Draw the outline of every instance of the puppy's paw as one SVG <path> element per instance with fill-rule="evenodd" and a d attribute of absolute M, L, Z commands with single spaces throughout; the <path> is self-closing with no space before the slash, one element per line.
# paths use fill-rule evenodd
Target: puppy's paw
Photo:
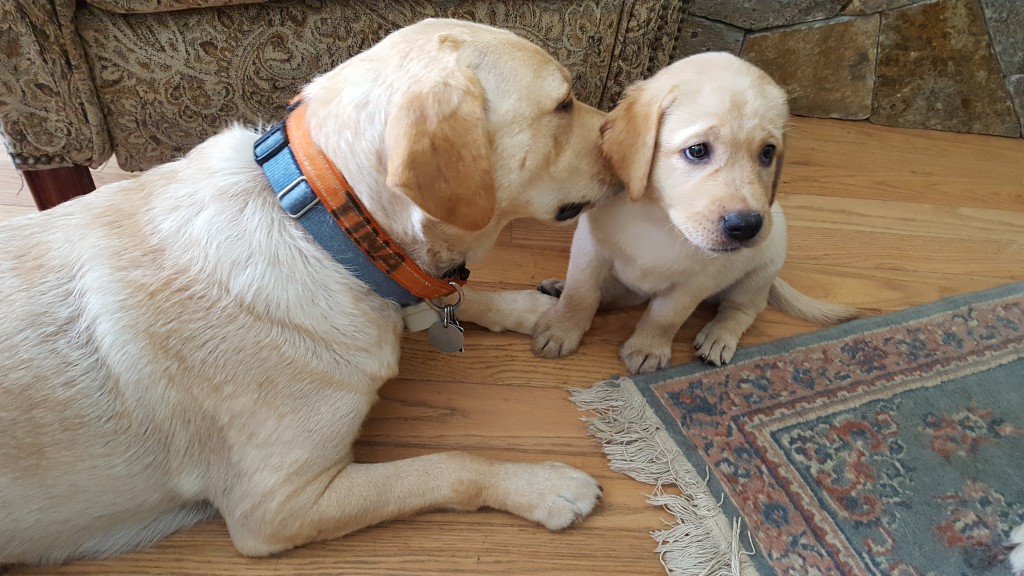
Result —
<path fill-rule="evenodd" d="M 555 278 L 551 278 L 543 281 L 538 284 L 537 289 L 540 292 L 557 298 L 561 296 L 565 285 L 564 280 Z"/>
<path fill-rule="evenodd" d="M 728 363 L 732 359 L 738 344 L 738 338 L 723 331 L 713 321 L 703 327 L 695 338 L 694 345 L 701 360 L 709 364 L 720 366 Z"/>
<path fill-rule="evenodd" d="M 538 464 L 509 463 L 509 471 L 504 480 L 508 493 L 508 503 L 505 507 L 508 511 L 538 523 L 553 531 L 565 529 L 590 514 L 602 496 L 602 489 L 589 474 L 558 462 L 546 462 Z"/>
<path fill-rule="evenodd" d="M 1009 550 L 1008 561 L 1013 576 L 1024 576 L 1024 523 L 1014 529 L 1011 533 L 1009 540 L 1006 544 L 1007 549 Z"/>
<path fill-rule="evenodd" d="M 629 372 L 635 374 L 652 372 L 667 366 L 671 358 L 671 342 L 663 343 L 644 342 L 631 337 L 620 349 L 620 357 Z"/>
<path fill-rule="evenodd" d="M 571 355 L 577 350 L 586 331 L 586 327 L 581 328 L 566 319 L 563 315 L 558 313 L 559 308 L 554 307 L 537 322 L 532 343 L 532 351 L 538 357 L 555 359 Z"/>

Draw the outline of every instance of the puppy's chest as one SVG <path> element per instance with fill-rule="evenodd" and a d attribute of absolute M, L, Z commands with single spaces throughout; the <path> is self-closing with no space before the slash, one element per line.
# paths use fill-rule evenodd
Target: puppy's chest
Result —
<path fill-rule="evenodd" d="M 634 290 L 648 294 L 658 293 L 680 284 L 701 284 L 720 264 L 680 237 L 667 218 L 657 218 L 658 214 L 649 213 L 640 218 L 620 218 L 615 234 L 602 238 L 605 250 L 613 256 L 613 269 L 618 279 Z"/>
<path fill-rule="evenodd" d="M 700 284 L 709 272 L 703 262 L 703 257 L 686 253 L 687 249 L 680 250 L 670 245 L 663 245 L 648 251 L 630 250 L 621 254 L 614 261 L 613 268 L 616 275 L 623 283 L 635 290 L 650 294 L 659 293 L 679 284 Z"/>

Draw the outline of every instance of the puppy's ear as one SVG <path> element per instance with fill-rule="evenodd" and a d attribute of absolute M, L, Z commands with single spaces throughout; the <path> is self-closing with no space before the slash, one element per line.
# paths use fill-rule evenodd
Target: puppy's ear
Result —
<path fill-rule="evenodd" d="M 781 181 L 781 177 L 784 161 L 784 148 L 776 155 L 775 160 L 776 165 L 772 185 L 769 206 L 773 205 L 777 196 L 778 187 Z"/>
<path fill-rule="evenodd" d="M 483 89 L 473 72 L 455 62 L 454 54 L 445 54 L 437 70 L 415 84 L 394 101 L 387 120 L 385 138 L 387 150 L 387 184 L 405 194 L 429 215 L 465 230 L 476 231 L 485 227 L 493 216 L 496 198 L 490 143 L 486 128 Z"/>
<path fill-rule="evenodd" d="M 611 112 L 601 128 L 603 153 L 616 174 L 624 183 L 631 199 L 636 200 L 643 196 L 647 188 L 662 116 L 675 100 L 675 92 L 660 89 L 649 80 L 630 87 L 621 101 Z"/>

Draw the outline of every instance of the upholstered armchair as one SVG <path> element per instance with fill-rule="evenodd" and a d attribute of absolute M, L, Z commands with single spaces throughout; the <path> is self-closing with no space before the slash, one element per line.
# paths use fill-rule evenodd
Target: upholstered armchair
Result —
<path fill-rule="evenodd" d="M 232 122 L 272 122 L 283 116 L 283 106 L 305 82 L 375 43 L 392 30 L 426 17 L 453 17 L 487 23 L 512 30 L 544 47 L 573 72 L 579 99 L 608 110 L 615 103 L 624 87 L 669 62 L 688 0 L 521 0 L 508 2 L 441 0 L 432 1 L 280 0 L 6 0 L 0 4 L 0 125 L 15 166 L 22 172 L 41 210 L 94 188 L 88 167 L 99 167 L 114 154 L 122 170 L 137 171 L 170 161 Z"/>

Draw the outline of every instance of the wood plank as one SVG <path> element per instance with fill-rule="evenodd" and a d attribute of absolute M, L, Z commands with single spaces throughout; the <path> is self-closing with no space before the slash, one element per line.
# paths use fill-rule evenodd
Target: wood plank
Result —
<path fill-rule="evenodd" d="M 13 218 L 37 212 L 38 211 L 35 207 L 33 202 L 32 207 L 12 204 L 0 204 L 0 223 Z"/>
<path fill-rule="evenodd" d="M 586 434 L 577 409 L 567 398 L 566 387 L 584 387 L 623 370 L 616 351 L 632 330 L 642 309 L 599 313 L 578 354 L 558 361 L 532 357 L 527 336 L 468 328 L 465 355 L 436 354 L 420 333 L 405 335 L 400 377 L 384 386 L 355 450 L 359 461 L 384 461 L 452 449 L 520 461 L 560 460 L 592 473 L 605 488 L 605 498 L 595 514 L 577 527 L 555 535 L 511 515 L 497 512 L 425 514 L 364 530 L 341 539 L 310 545 L 266 560 L 238 557 L 221 520 L 212 520 L 171 537 L 146 550 L 109 559 L 77 562 L 62 567 L 16 568 L 10 574 L 110 575 L 145 574 L 559 574 L 663 574 L 648 531 L 662 526 L 663 514 L 643 503 L 651 488 L 610 471 L 597 443 Z M 789 219 L 790 249 L 782 277 L 809 295 L 885 313 L 958 293 L 985 289 L 1024 278 L 1024 140 L 886 128 L 853 122 L 794 119 L 781 198 Z M 532 289 L 539 280 L 564 275 L 573 227 L 515 221 L 502 231 L 495 251 L 472 267 L 475 285 L 495 289 Z M 769 309 L 759 317 L 740 343 L 749 346 L 819 329 Z M 0 220 L 33 211 L 32 201 L 12 167 L 0 164 Z M 675 337 L 673 361 L 693 360 L 692 338 L 713 313 L 712 306 L 702 306 Z M 127 177 L 112 164 L 92 173 L 98 184 Z"/>
<path fill-rule="evenodd" d="M 1019 211 L 1024 210 L 1024 140 L 1017 139 L 922 130 L 899 129 L 872 125 L 866 122 L 794 119 L 789 132 L 782 190 L 791 193 L 808 193 L 836 197 L 891 200 L 937 205 Z"/>
<path fill-rule="evenodd" d="M 644 531 L 626 529 L 596 530 L 579 527 L 555 534 L 533 526 L 509 522 L 508 515 L 492 512 L 476 513 L 480 522 L 472 525 L 449 521 L 455 513 L 425 514 L 414 520 L 402 520 L 349 535 L 342 541 L 317 543 L 267 559 L 240 559 L 232 548 L 222 521 L 212 520 L 162 541 L 147 551 L 123 555 L 110 560 L 84 561 L 68 566 L 15 570 L 16 574 L 61 575 L 102 574 L 106 575 L 185 574 L 309 575 L 316 574 L 398 575 L 497 574 L 534 575 L 589 575 L 657 574 L 664 572 L 653 549 L 655 544 Z M 661 519 L 653 514 L 650 522 L 659 525 Z"/>

